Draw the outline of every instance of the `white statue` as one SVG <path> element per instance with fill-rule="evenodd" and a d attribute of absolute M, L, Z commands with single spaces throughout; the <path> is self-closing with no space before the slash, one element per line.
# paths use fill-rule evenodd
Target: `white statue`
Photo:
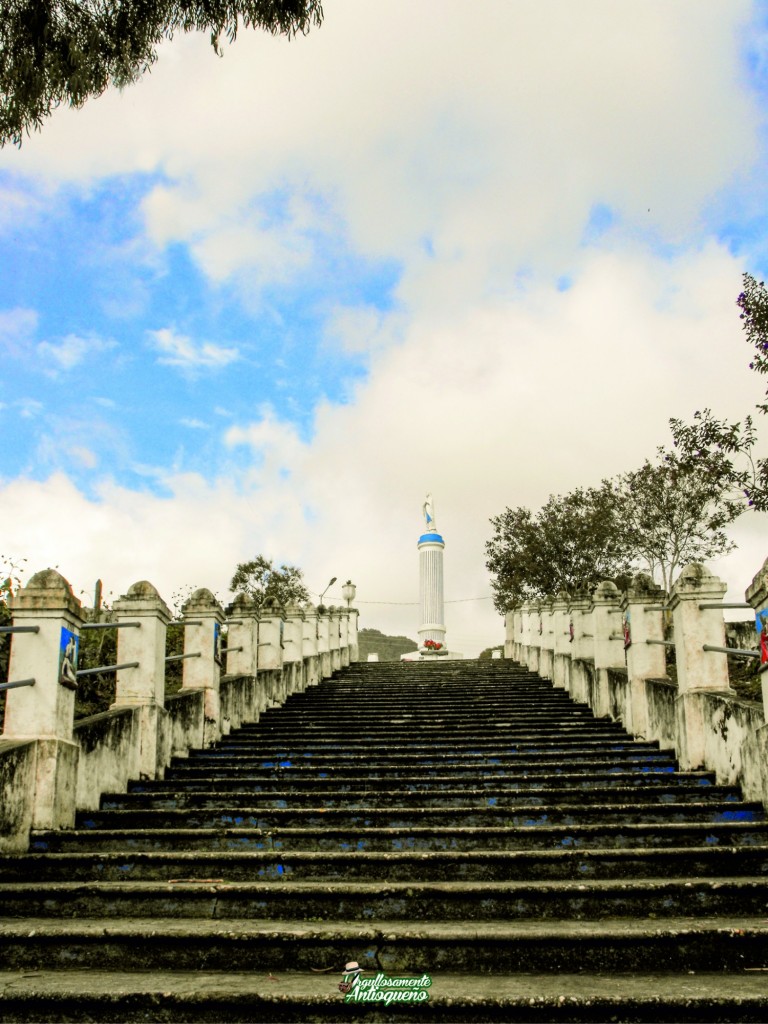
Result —
<path fill-rule="evenodd" d="M 423 505 L 423 513 L 426 525 L 428 531 L 432 532 L 436 532 L 436 524 L 433 499 L 431 493 L 428 493 L 425 501 Z"/>

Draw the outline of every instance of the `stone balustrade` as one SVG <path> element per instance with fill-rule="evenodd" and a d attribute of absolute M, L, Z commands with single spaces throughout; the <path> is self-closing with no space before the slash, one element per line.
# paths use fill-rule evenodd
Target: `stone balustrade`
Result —
<path fill-rule="evenodd" d="M 134 584 L 113 605 L 117 643 L 115 699 L 109 711 L 75 722 L 74 709 L 78 677 L 76 651 L 86 616 L 69 583 L 53 568 L 35 574 L 12 601 L 13 629 L 3 735 L 0 739 L 0 853 L 27 850 L 30 828 L 73 828 L 76 811 L 97 808 L 103 792 L 125 790 L 130 779 L 161 778 L 172 757 L 185 756 L 191 748 L 209 746 L 242 723 L 257 721 L 261 712 L 331 675 L 333 671 L 358 659 L 357 612 L 354 608 L 335 609 L 262 607 L 260 615 L 250 598 L 238 595 L 227 614 L 210 590 L 196 590 L 183 606 L 184 652 L 171 658 L 183 662 L 181 692 L 168 696 L 165 691 L 166 636 L 172 613 L 153 585 L 145 580 Z"/>
<path fill-rule="evenodd" d="M 763 703 L 740 699 L 729 685 L 723 606 L 726 585 L 699 563 L 684 568 L 668 596 L 647 576 L 639 573 L 622 595 L 611 582 L 602 582 L 592 594 L 559 595 L 553 602 L 525 601 L 506 614 L 505 655 L 552 679 L 554 684 L 567 690 L 574 700 L 590 705 L 596 715 L 621 721 L 632 735 L 674 749 L 683 770 L 707 769 L 715 772 L 719 784 L 740 784 L 746 798 L 760 800 L 768 809 L 768 729 L 764 710 L 768 703 L 768 642 L 761 670 Z M 768 559 L 746 592 L 747 606 L 768 619 Z M 666 647 L 675 648 L 676 682 L 668 677 Z"/>

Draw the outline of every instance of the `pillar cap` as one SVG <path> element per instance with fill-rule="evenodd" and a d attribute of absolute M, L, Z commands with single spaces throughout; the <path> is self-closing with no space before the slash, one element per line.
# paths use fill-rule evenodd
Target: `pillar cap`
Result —
<path fill-rule="evenodd" d="M 444 539 L 440 534 L 433 532 L 427 533 L 420 536 L 418 543 L 419 545 L 429 543 L 444 544 Z"/>
<path fill-rule="evenodd" d="M 56 569 L 48 568 L 34 574 L 27 583 L 12 599 L 11 606 L 13 610 L 65 610 L 79 617 L 83 616 L 81 603 L 74 595 L 70 584 Z"/>

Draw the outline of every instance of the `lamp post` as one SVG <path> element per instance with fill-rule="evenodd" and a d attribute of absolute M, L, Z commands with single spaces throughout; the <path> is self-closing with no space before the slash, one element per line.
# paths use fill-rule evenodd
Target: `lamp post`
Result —
<path fill-rule="evenodd" d="M 332 577 L 328 584 L 320 596 L 320 605 L 322 605 L 325 594 L 330 587 L 337 582 L 337 577 Z"/>
<path fill-rule="evenodd" d="M 356 586 L 349 579 L 342 588 L 342 593 L 343 597 L 347 603 L 347 607 L 350 608 L 356 594 Z"/>

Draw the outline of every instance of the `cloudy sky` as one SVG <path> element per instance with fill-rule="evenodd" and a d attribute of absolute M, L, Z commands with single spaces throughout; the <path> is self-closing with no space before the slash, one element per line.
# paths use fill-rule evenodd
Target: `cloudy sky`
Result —
<path fill-rule="evenodd" d="M 204 36 L 176 39 L 140 84 L 56 115 L 19 149 L 0 150 L 0 500 L 3 511 L 1 554 L 26 559 L 33 570 L 56 564 L 79 593 L 100 577 L 113 597 L 147 577 L 167 596 L 183 585 L 208 586 L 225 599 L 234 565 L 259 553 L 303 567 L 310 591 L 321 592 L 332 575 L 357 583 L 362 625 L 416 636 L 421 505 L 430 490 L 445 540 L 448 645 L 471 654 L 504 638 L 483 563 L 490 516 L 636 467 L 669 439 L 668 419 L 709 406 L 720 416 L 742 417 L 760 397 L 734 303 L 745 269 L 760 277 L 768 270 L 766 145 L 768 5 L 737 0 L 386 0 L 325 0 L 324 26 L 292 42 L 246 31 L 217 59 Z M 737 600 L 767 554 L 764 517 L 750 516 L 735 531 L 740 551 L 715 566 Z"/>

